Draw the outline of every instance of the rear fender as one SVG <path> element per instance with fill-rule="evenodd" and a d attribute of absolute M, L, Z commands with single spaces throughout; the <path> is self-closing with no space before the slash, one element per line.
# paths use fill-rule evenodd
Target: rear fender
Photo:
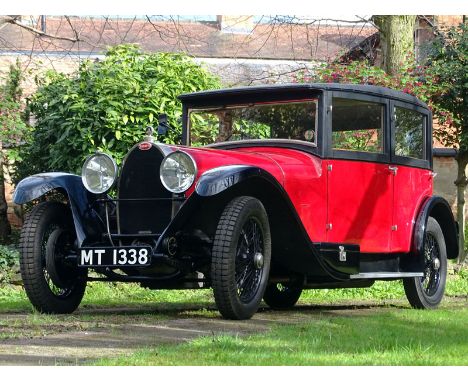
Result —
<path fill-rule="evenodd" d="M 458 245 L 458 230 L 457 225 L 454 219 L 452 211 L 449 204 L 444 198 L 437 196 L 432 196 L 424 202 L 419 213 L 415 226 L 413 238 L 413 252 L 420 255 L 424 255 L 424 236 L 427 224 L 428 218 L 432 217 L 437 220 L 443 232 L 446 244 L 447 256 L 450 259 L 457 259 L 459 246 Z"/>
<path fill-rule="evenodd" d="M 97 196 L 87 191 L 83 185 L 81 177 L 72 174 L 58 173 L 47 173 L 37 174 L 26 178 L 19 182 L 15 190 L 13 197 L 14 204 L 23 204 L 39 198 L 52 190 L 64 191 L 68 198 L 71 209 L 79 247 L 87 240 L 94 240 L 98 238 L 100 233 L 104 232 L 104 227 L 101 223 L 101 219 L 97 212 L 92 208 Z"/>

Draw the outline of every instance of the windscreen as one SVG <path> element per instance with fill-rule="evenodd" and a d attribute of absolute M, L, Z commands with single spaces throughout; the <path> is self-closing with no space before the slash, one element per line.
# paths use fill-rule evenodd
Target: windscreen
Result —
<path fill-rule="evenodd" d="M 316 145 L 317 117 L 317 99 L 303 101 L 275 103 L 267 103 L 231 106 L 206 109 L 190 109 L 189 114 L 189 126 L 191 146 L 199 146 L 221 142 L 259 139 L 283 139 L 304 141 Z"/>

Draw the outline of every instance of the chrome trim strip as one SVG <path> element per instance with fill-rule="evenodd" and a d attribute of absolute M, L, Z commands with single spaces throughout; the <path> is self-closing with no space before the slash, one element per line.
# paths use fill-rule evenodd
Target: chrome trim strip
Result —
<path fill-rule="evenodd" d="M 423 272 L 374 272 L 370 273 L 362 273 L 351 275 L 350 276 L 351 279 L 374 279 L 395 278 L 404 278 L 417 277 L 421 277 L 424 275 Z"/>

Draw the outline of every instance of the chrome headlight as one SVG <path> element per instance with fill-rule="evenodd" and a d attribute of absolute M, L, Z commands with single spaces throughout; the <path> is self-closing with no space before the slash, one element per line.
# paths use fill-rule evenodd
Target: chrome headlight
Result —
<path fill-rule="evenodd" d="M 109 190 L 114 183 L 117 176 L 117 166 L 112 157 L 104 153 L 96 153 L 87 158 L 82 168 L 82 181 L 86 189 L 91 192 L 97 194 L 103 193 Z"/>
<path fill-rule="evenodd" d="M 165 157 L 162 162 L 160 168 L 160 178 L 162 183 L 166 189 L 173 193 L 181 193 L 186 191 L 194 182 L 197 171 L 196 163 L 190 155 L 181 151 L 176 151 Z"/>

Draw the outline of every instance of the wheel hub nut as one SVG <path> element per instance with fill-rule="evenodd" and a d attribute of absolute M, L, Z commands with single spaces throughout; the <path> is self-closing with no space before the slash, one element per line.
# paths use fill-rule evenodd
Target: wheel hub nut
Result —
<path fill-rule="evenodd" d="M 436 271 L 437 270 L 440 268 L 440 260 L 437 258 L 436 257 L 433 261 L 433 267 Z"/>
<path fill-rule="evenodd" d="M 262 253 L 257 252 L 254 256 L 254 264 L 257 269 L 261 269 L 263 267 L 264 263 L 264 258 Z"/>

